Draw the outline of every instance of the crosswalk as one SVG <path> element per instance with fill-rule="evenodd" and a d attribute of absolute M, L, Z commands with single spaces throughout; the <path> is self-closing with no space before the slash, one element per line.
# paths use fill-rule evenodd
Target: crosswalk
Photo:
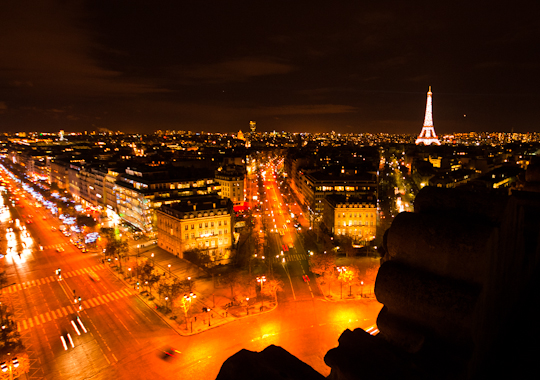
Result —
<path fill-rule="evenodd" d="M 12 293 L 30 288 L 35 286 L 44 285 L 48 283 L 58 281 L 57 275 L 53 275 L 39 279 L 28 281 L 21 283 L 12 285 L 3 289 L 8 293 Z M 92 272 L 100 270 L 105 269 L 105 265 L 101 264 L 79 269 L 72 271 L 66 273 L 62 272 L 62 278 L 68 278 L 80 275 L 88 274 Z"/>
<path fill-rule="evenodd" d="M 307 255 L 302 253 L 297 253 L 295 254 L 290 254 L 285 257 L 285 260 L 288 262 L 296 261 L 307 260 Z"/>
<path fill-rule="evenodd" d="M 49 311 L 33 317 L 22 320 L 17 322 L 17 328 L 19 332 L 23 331 L 36 326 L 46 323 L 55 319 L 61 318 L 77 312 L 72 305 L 69 305 L 64 307 Z M 88 309 L 129 296 L 137 294 L 137 292 L 128 288 L 125 288 L 108 294 L 104 294 L 87 300 L 82 300 L 82 306 L 84 310 Z"/>

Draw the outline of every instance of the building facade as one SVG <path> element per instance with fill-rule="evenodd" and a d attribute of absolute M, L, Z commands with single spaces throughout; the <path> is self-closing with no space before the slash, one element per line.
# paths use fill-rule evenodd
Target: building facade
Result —
<path fill-rule="evenodd" d="M 232 200 L 234 204 L 239 204 L 245 202 L 244 191 L 244 184 L 245 178 L 244 167 L 230 167 L 223 170 L 219 170 L 215 172 L 215 177 L 216 181 L 220 184 L 221 188 L 221 196 Z"/>
<path fill-rule="evenodd" d="M 157 234 L 158 246 L 177 256 L 182 258 L 185 251 L 197 249 L 207 254 L 213 263 L 228 263 L 231 253 L 233 238 L 234 215 L 232 201 L 213 195 L 201 197 L 187 197 L 183 200 L 174 204 L 162 205 L 157 212 Z"/>
<path fill-rule="evenodd" d="M 64 162 L 66 161 L 55 160 L 50 162 L 50 176 L 49 183 L 52 185 L 54 182 L 58 187 L 58 188 L 69 192 L 68 163 Z"/>
<path fill-rule="evenodd" d="M 324 207 L 323 202 L 326 197 L 333 194 L 342 195 L 347 195 L 353 197 L 363 197 L 371 203 L 377 204 L 377 174 L 365 172 L 361 173 L 344 173 L 337 175 L 330 174 L 323 171 L 317 172 L 307 173 L 303 176 L 301 192 L 303 196 L 305 204 L 309 208 L 311 213 L 315 215 L 320 215 L 323 211 Z"/>
<path fill-rule="evenodd" d="M 329 195 L 324 200 L 323 222 L 331 233 L 338 235 L 348 235 L 355 241 L 359 243 L 374 240 L 376 235 L 377 215 L 377 204 L 366 196 L 354 197 L 348 197 L 344 195 Z"/>
<path fill-rule="evenodd" d="M 154 237 L 157 220 L 156 210 L 162 206 L 180 201 L 188 196 L 213 194 L 218 195 L 220 188 L 210 171 L 197 170 L 198 176 L 192 171 L 174 171 L 169 168 L 144 168 L 140 169 L 132 168 L 127 168 L 124 173 L 117 175 L 114 190 L 119 217 L 147 234 Z"/>

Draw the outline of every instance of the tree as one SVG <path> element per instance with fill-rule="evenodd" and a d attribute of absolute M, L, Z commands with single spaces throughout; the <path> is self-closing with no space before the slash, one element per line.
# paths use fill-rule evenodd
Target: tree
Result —
<path fill-rule="evenodd" d="M 158 293 L 160 297 L 167 299 L 167 305 L 170 301 L 170 305 L 174 305 L 175 300 L 182 294 L 188 292 L 190 289 L 185 287 L 185 281 L 180 281 L 176 278 L 165 276 L 160 279 L 158 286 Z"/>
<path fill-rule="evenodd" d="M 221 277 L 221 281 L 224 285 L 229 286 L 231 291 L 231 295 L 230 299 L 234 302 L 236 302 L 250 296 L 251 294 L 250 289 L 252 289 L 254 284 L 254 278 L 250 276 L 247 273 L 239 271 L 231 271 Z"/>
<path fill-rule="evenodd" d="M 375 265 L 366 269 L 365 274 L 361 277 L 361 281 L 363 281 L 363 287 L 362 291 L 364 294 L 368 294 L 373 293 L 376 279 L 379 269 L 379 265 Z"/>
<path fill-rule="evenodd" d="M 122 269 L 122 260 L 129 251 L 129 247 L 127 241 L 116 234 L 114 229 L 110 228 L 101 228 L 100 235 L 105 239 L 105 255 L 108 257 L 112 256 L 118 259 L 119 265 Z"/>
<path fill-rule="evenodd" d="M 198 248 L 192 248 L 192 249 L 184 251 L 183 254 L 184 259 L 185 259 L 189 261 L 198 266 L 204 266 L 208 265 L 211 261 L 210 257 L 207 253 L 202 250 Z"/>
<path fill-rule="evenodd" d="M 86 226 L 89 228 L 93 228 L 95 227 L 97 223 L 94 219 L 95 218 L 85 215 L 77 215 L 76 219 L 78 227 L 79 226 Z"/>
<path fill-rule="evenodd" d="M 354 249 L 353 244 L 355 241 L 354 237 L 349 234 L 345 234 L 347 235 L 342 235 L 337 239 L 341 248 L 342 248 L 345 253 L 346 257 L 349 257 L 354 255 Z"/>
<path fill-rule="evenodd" d="M 275 295 L 277 291 L 282 291 L 283 289 L 283 283 L 281 280 L 271 279 L 267 279 L 267 280 L 264 284 L 261 290 L 261 294 L 266 297 Z"/>
<path fill-rule="evenodd" d="M 329 253 L 322 253 L 316 254 L 309 256 L 309 260 L 310 270 L 314 273 L 324 278 L 331 273 L 335 265 L 336 255 L 333 251 Z"/>
<path fill-rule="evenodd" d="M 21 351 L 24 347 L 19 333 L 17 329 L 16 323 L 14 322 L 12 313 L 8 309 L 6 305 L 0 303 L 0 327 L 1 325 L 0 334 L 0 356 L 4 356 L 10 353 L 12 354 Z"/>
<path fill-rule="evenodd" d="M 347 267 L 345 267 L 345 270 L 339 272 L 338 279 L 344 283 L 349 285 L 349 296 L 353 295 L 352 294 L 352 285 L 357 278 L 358 274 L 355 268 L 351 266 Z"/>
<path fill-rule="evenodd" d="M 147 259 L 146 262 L 138 267 L 138 271 L 139 277 L 141 284 L 147 287 L 151 291 L 154 285 L 159 281 L 161 277 L 161 273 L 157 270 L 150 264 Z"/>

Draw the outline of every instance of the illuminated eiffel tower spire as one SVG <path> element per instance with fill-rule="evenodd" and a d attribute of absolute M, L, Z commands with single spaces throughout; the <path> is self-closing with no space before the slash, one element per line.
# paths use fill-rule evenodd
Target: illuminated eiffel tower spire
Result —
<path fill-rule="evenodd" d="M 425 115 L 424 124 L 422 130 L 417 139 L 415 143 L 418 145 L 422 143 L 426 145 L 435 144 L 440 146 L 440 142 L 434 130 L 433 122 L 432 109 L 432 97 L 431 86 L 429 86 L 429 90 L 427 94 L 427 98 Z"/>

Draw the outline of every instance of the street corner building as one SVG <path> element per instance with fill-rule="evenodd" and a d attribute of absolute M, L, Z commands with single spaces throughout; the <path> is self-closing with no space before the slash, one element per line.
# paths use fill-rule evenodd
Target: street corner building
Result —
<path fill-rule="evenodd" d="M 157 234 L 158 246 L 183 259 L 185 251 L 197 249 L 208 255 L 213 264 L 227 264 L 230 259 L 233 240 L 234 213 L 233 208 L 233 202 L 228 199 L 224 199 L 214 195 L 186 197 L 182 201 L 168 205 L 162 205 L 157 211 Z"/>

